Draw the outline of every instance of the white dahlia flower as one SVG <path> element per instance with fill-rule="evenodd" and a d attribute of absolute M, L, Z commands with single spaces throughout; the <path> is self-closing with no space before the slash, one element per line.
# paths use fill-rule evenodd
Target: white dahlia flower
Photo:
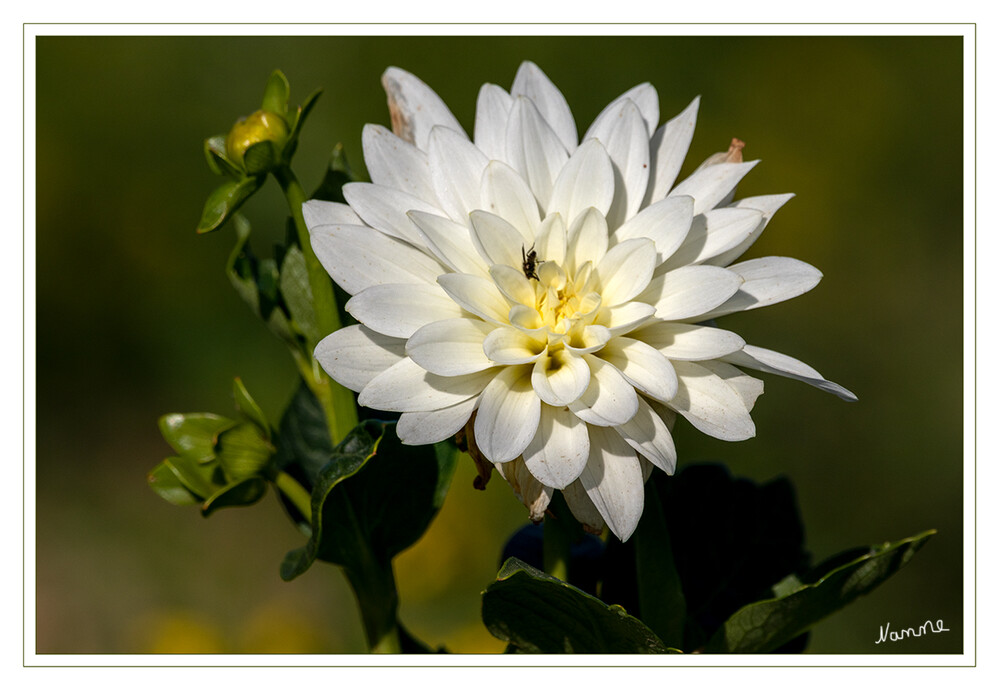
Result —
<path fill-rule="evenodd" d="M 698 100 L 661 127 L 655 87 L 642 83 L 608 104 L 581 138 L 564 96 L 535 64 L 524 62 L 509 91 L 488 83 L 479 90 L 472 140 L 440 98 L 418 78 L 395 67 L 384 74 L 394 132 L 369 124 L 363 131 L 364 158 L 373 183 L 349 183 L 342 190 L 349 205 L 312 201 L 304 209 L 315 251 L 330 275 L 351 297 L 345 308 L 361 323 L 334 332 L 319 344 L 314 355 L 335 381 L 359 393 L 359 405 L 401 413 L 396 432 L 407 445 L 439 442 L 468 427 L 472 450 L 499 468 L 536 520 L 541 518 L 555 489 L 561 490 L 573 514 L 592 530 L 607 527 L 623 541 L 632 534 L 643 511 L 643 486 L 653 466 L 672 474 L 677 456 L 670 430 L 677 412 L 703 433 L 733 442 L 756 434 L 750 413 L 764 383 L 742 372 L 749 369 L 791 377 L 852 400 L 852 394 L 792 357 L 748 344 L 736 334 L 704 323 L 717 317 L 773 304 L 802 294 L 817 284 L 821 272 L 795 258 L 767 257 L 732 263 L 752 244 L 791 193 L 732 200 L 736 184 L 757 163 L 741 161 L 741 142 L 710 158 L 685 180 L 673 186 L 692 137 Z"/>

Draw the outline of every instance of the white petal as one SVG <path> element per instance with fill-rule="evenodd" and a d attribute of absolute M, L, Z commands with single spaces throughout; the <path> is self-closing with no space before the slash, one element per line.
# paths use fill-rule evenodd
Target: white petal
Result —
<path fill-rule="evenodd" d="M 477 250 L 490 266 L 498 264 L 512 267 L 516 269 L 522 266 L 525 251 L 530 246 L 517 229 L 501 217 L 485 211 L 477 210 L 470 213 L 471 227 L 471 237 Z"/>
<path fill-rule="evenodd" d="M 490 274 L 499 290 L 513 303 L 520 304 L 532 309 L 536 309 L 536 292 L 533 285 L 520 268 L 515 268 L 508 265 L 497 264 L 490 267 Z"/>
<path fill-rule="evenodd" d="M 372 379 L 404 358 L 405 341 L 377 333 L 361 325 L 354 325 L 337 330 L 318 343 L 314 353 L 316 359 L 327 373 L 337 382 L 355 392 L 364 388 Z"/>
<path fill-rule="evenodd" d="M 646 401 L 639 398 L 639 408 L 635 416 L 625 424 L 614 428 L 628 444 L 655 465 L 671 476 L 675 471 L 677 456 L 673 438 L 665 423 Z"/>
<path fill-rule="evenodd" d="M 437 410 L 452 406 L 479 394 L 498 373 L 496 368 L 462 376 L 446 377 L 429 373 L 409 358 L 405 357 L 370 381 L 359 393 L 358 405 L 380 410 L 403 412 L 417 412 Z"/>
<path fill-rule="evenodd" d="M 587 494 L 581 482 L 577 479 L 562 490 L 563 495 L 570 510 L 576 520 L 586 527 L 588 531 L 598 534 L 603 530 L 605 523 L 603 518 Z"/>
<path fill-rule="evenodd" d="M 346 311 L 360 322 L 379 333 L 400 338 L 408 338 L 419 328 L 429 323 L 462 316 L 462 309 L 437 285 L 385 284 L 370 287 L 353 296 L 345 306 Z"/>
<path fill-rule="evenodd" d="M 474 426 L 475 441 L 482 454 L 492 462 L 505 462 L 520 456 L 534 437 L 539 423 L 541 402 L 531 385 L 530 375 L 531 367 L 526 365 L 517 367 L 507 367 L 491 381 L 482 393 Z"/>
<path fill-rule="evenodd" d="M 603 144 L 614 168 L 614 193 L 613 202 L 606 214 L 610 227 L 617 227 L 636 214 L 644 199 L 649 173 L 649 133 L 637 105 L 629 99 L 624 99 L 604 116 L 599 117 L 587 134 L 587 138 L 594 137 Z"/>
<path fill-rule="evenodd" d="M 752 411 L 758 398 L 764 391 L 764 382 L 746 374 L 736 367 L 723 361 L 717 360 L 708 360 L 697 363 L 723 379 L 741 398 L 748 411 Z"/>
<path fill-rule="evenodd" d="M 546 343 L 535 339 L 518 329 L 506 327 L 493 328 L 483 342 L 483 349 L 487 357 L 498 364 L 509 365 L 532 363 L 545 351 Z"/>
<path fill-rule="evenodd" d="M 580 328 L 576 327 L 571 330 L 568 337 L 563 341 L 566 349 L 576 355 L 590 354 L 603 348 L 613 335 L 607 327 L 600 325 L 593 324 Z"/>
<path fill-rule="evenodd" d="M 422 284 L 433 284 L 438 276 L 446 270 L 441 264 L 414 247 L 365 226 L 338 225 L 334 226 L 319 226 L 311 232 L 312 246 L 324 268 L 345 291 L 353 295 L 373 285 L 393 283 Z"/>
<path fill-rule="evenodd" d="M 818 284 L 823 274 L 817 269 L 806 263 L 792 258 L 782 257 L 764 257 L 732 265 L 727 269 L 742 277 L 744 281 L 737 292 L 728 300 L 705 315 L 705 319 L 767 306 L 796 297 L 810 290 Z"/>
<path fill-rule="evenodd" d="M 584 355 L 583 358 L 590 367 L 590 383 L 580 399 L 569 406 L 571 410 L 585 422 L 599 426 L 617 426 L 625 423 L 633 417 L 638 407 L 638 397 L 633 387 L 614 366 L 592 355 Z"/>
<path fill-rule="evenodd" d="M 606 254 L 609 240 L 607 223 L 603 215 L 597 209 L 590 207 L 579 214 L 567 232 L 567 248 L 565 262 L 565 268 L 568 274 L 574 276 L 581 266 L 588 261 L 598 263 Z"/>
<path fill-rule="evenodd" d="M 714 327 L 667 322 L 659 322 L 643 327 L 634 333 L 634 337 L 647 343 L 671 360 L 688 360 L 692 361 L 717 358 L 738 351 L 745 345 L 745 341 L 735 333 Z"/>
<path fill-rule="evenodd" d="M 403 140 L 381 126 L 369 124 L 362 129 L 362 143 L 365 163 L 372 182 L 378 185 L 398 189 L 434 205 L 439 204 L 431 180 L 430 170 L 426 154 L 410 143 Z"/>
<path fill-rule="evenodd" d="M 500 161 L 491 161 L 482 176 L 480 195 L 483 209 L 503 218 L 512 225 L 521 233 L 524 243 L 529 246 L 533 242 L 541 218 L 539 213 L 537 201 L 527 182 L 510 166 Z"/>
<path fill-rule="evenodd" d="M 588 363 L 580 356 L 563 349 L 558 349 L 553 352 L 547 351 L 535 361 L 532 371 L 531 382 L 538 397 L 549 405 L 558 406 L 568 405 L 578 400 L 590 384 L 591 373 Z"/>
<path fill-rule="evenodd" d="M 479 91 L 476 107 L 474 129 L 474 144 L 490 159 L 505 159 L 505 143 L 506 129 L 510 111 L 513 103 L 511 96 L 502 88 L 493 84 L 484 84 Z"/>
<path fill-rule="evenodd" d="M 349 206 L 342 203 L 317 200 L 308 200 L 302 205 L 303 216 L 307 227 L 311 228 L 320 225 L 329 225 L 342 224 L 359 225 L 363 224 L 356 212 Z"/>
<path fill-rule="evenodd" d="M 521 457 L 505 463 L 493 463 L 496 470 L 510 485 L 516 496 L 529 511 L 529 519 L 536 523 L 541 522 L 544 518 L 554 490 L 535 479 Z"/>
<path fill-rule="evenodd" d="M 718 266 L 727 266 L 749 249 L 760 236 L 774 214 L 788 201 L 796 195 L 792 194 L 777 194 L 744 198 L 730 205 L 729 208 L 746 208 L 758 210 L 763 214 L 762 220 L 744 241 L 735 247 L 704 262 Z"/>
<path fill-rule="evenodd" d="M 677 389 L 677 377 L 673 367 L 664 355 L 647 343 L 630 338 L 616 337 L 607 343 L 598 356 L 602 359 L 614 365 L 633 386 L 644 393 L 658 400 L 667 401 L 675 396 Z"/>
<path fill-rule="evenodd" d="M 488 163 L 487 157 L 467 139 L 450 129 L 439 127 L 431 133 L 428 152 L 428 157 L 434 189 L 442 207 L 452 219 L 463 225 L 469 225 L 468 214 L 473 210 L 481 207 L 480 192 L 481 177 Z"/>
<path fill-rule="evenodd" d="M 605 216 L 614 198 L 615 181 L 613 166 L 605 148 L 598 140 L 591 139 L 580 145 L 562 169 L 554 183 L 550 201 L 546 206 L 549 213 L 560 213 L 565 221 L 570 224 L 578 215 L 589 207 L 594 207 Z"/>
<path fill-rule="evenodd" d="M 681 266 L 701 263 L 740 244 L 761 223 L 762 215 L 759 211 L 750 209 L 722 208 L 709 211 L 694 217 L 689 231 L 683 243 L 677 251 L 662 264 L 662 271 L 672 270 Z"/>
<path fill-rule="evenodd" d="M 614 231 L 614 237 L 617 241 L 645 237 L 653 240 L 656 246 L 657 254 L 656 265 L 661 264 L 672 255 L 683 243 L 690 229 L 693 219 L 693 198 L 685 196 L 665 198 L 643 210 Z"/>
<path fill-rule="evenodd" d="M 445 265 L 458 272 L 485 277 L 488 273 L 487 265 L 476 249 L 471 237 L 469 228 L 439 215 L 413 211 L 408 215 L 420 237 L 422 244 Z"/>
<path fill-rule="evenodd" d="M 568 159 L 568 155 L 558 136 L 545 121 L 532 102 L 524 97 L 516 98 L 508 124 L 506 139 L 506 153 L 508 162 L 527 182 L 542 208 L 547 208 L 551 195 L 554 182 Z"/>
<path fill-rule="evenodd" d="M 838 384 L 826 380 L 812 367 L 792 357 L 770 350 L 746 344 L 742 351 L 726 356 L 724 360 L 737 366 L 753 369 L 798 380 L 835 395 L 846 401 L 856 401 L 857 397 L 851 392 Z"/>
<path fill-rule="evenodd" d="M 406 353 L 418 364 L 429 372 L 443 376 L 459 376 L 484 370 L 496 365 L 483 352 L 483 340 L 495 326 L 474 318 L 456 318 L 431 323 L 421 328 L 410 337 L 406 345 Z"/>
<path fill-rule="evenodd" d="M 650 140 L 650 175 L 645 200 L 646 206 L 665 198 L 676 179 L 692 140 L 700 98 L 697 97 L 678 115 L 659 128 Z"/>
<path fill-rule="evenodd" d="M 600 292 L 604 305 L 611 307 L 625 303 L 641 293 L 648 285 L 656 265 L 656 248 L 651 240 L 644 238 L 636 238 L 619 243 L 608 251 L 595 269 L 600 282 Z"/>
<path fill-rule="evenodd" d="M 589 437 L 587 425 L 566 409 L 542 404 L 539 425 L 535 436 L 523 453 L 524 461 L 533 476 L 546 486 L 562 489 L 577 479 L 585 466 L 589 455 Z"/>
<path fill-rule="evenodd" d="M 434 91 L 422 81 L 410 73 L 395 67 L 390 67 L 382 74 L 382 84 L 387 94 L 394 129 L 403 139 L 413 142 L 419 149 L 426 150 L 432 129 L 436 126 L 446 127 L 466 137 L 463 129 L 446 105 Z"/>
<path fill-rule="evenodd" d="M 707 166 L 697 171 L 674 188 L 668 195 L 673 196 L 687 195 L 695 198 L 694 215 L 700 214 L 712 209 L 728 195 L 735 188 L 738 183 L 759 161 L 752 161 L 740 163 L 721 163 Z"/>
<path fill-rule="evenodd" d="M 436 443 L 447 439 L 453 436 L 464 427 L 476 406 L 477 398 L 473 397 L 465 401 L 443 409 L 424 412 L 406 412 L 401 414 L 397 423 L 396 432 L 403 444 L 410 445 L 422 445 Z"/>
<path fill-rule="evenodd" d="M 584 136 L 584 140 L 593 137 L 600 138 L 597 132 L 606 127 L 607 121 L 618 115 L 617 110 L 624 101 L 631 101 L 637 106 L 645 125 L 645 141 L 649 140 L 659 122 L 659 99 L 655 88 L 649 83 L 643 83 L 630 89 L 606 106 L 597 117 Z"/>
<path fill-rule="evenodd" d="M 698 317 L 702 322 L 710 316 L 701 317 L 736 294 L 743 282 L 742 276 L 730 270 L 714 266 L 697 265 L 695 266 L 684 266 L 654 277 L 639 299 L 654 304 L 656 308 L 656 317 L 665 321 L 676 321 Z"/>
<path fill-rule="evenodd" d="M 755 426 L 741 396 L 721 378 L 704 367 L 692 362 L 677 361 L 673 363 L 678 375 L 679 383 L 677 396 L 667 405 L 682 415 L 696 428 L 704 433 L 719 439 L 729 441 L 745 440 L 755 436 Z"/>
<path fill-rule="evenodd" d="M 394 188 L 367 183 L 347 183 L 342 189 L 345 198 L 365 223 L 391 236 L 402 239 L 419 248 L 423 248 L 423 241 L 407 214 L 412 210 L 443 216 L 444 212 L 436 206 L 410 194 Z"/>
<path fill-rule="evenodd" d="M 582 485 L 612 532 L 623 541 L 627 540 L 636 528 L 644 507 L 644 484 L 642 470 L 634 451 L 614 430 L 590 427 L 590 454 L 587 464 L 579 478 Z"/>
<path fill-rule="evenodd" d="M 613 336 L 621 335 L 634 330 L 653 317 L 656 311 L 655 306 L 639 302 L 629 302 L 610 308 L 602 307 L 599 311 L 595 322 L 608 328 Z"/>
<path fill-rule="evenodd" d="M 554 213 L 547 216 L 540 225 L 534 246 L 539 261 L 553 262 L 559 265 L 564 264 L 567 245 L 567 229 L 562 216 L 558 213 Z"/>
<path fill-rule="evenodd" d="M 571 153 L 577 146 L 577 132 L 575 122 L 570 109 L 563 95 L 537 65 L 529 61 L 524 61 L 518 69 L 511 90 L 513 96 L 524 96 L 531 100 L 541 115 L 557 135 L 566 150 Z"/>
<path fill-rule="evenodd" d="M 488 321 L 503 325 L 507 324 L 510 310 L 510 304 L 496 286 L 492 280 L 473 275 L 461 274 L 446 274 L 438 277 L 437 282 L 453 300 L 465 309 Z"/>

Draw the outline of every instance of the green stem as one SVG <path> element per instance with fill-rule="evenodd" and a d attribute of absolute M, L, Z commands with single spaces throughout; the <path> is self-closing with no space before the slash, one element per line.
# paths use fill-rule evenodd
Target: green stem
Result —
<path fill-rule="evenodd" d="M 565 582 L 569 582 L 569 568 L 572 538 L 572 532 L 561 518 L 546 515 L 544 520 L 543 539 L 543 565 L 546 573 Z"/>
<path fill-rule="evenodd" d="M 296 508 L 303 516 L 306 521 L 311 524 L 312 517 L 311 504 L 311 496 L 301 485 L 298 481 L 283 471 L 279 471 L 275 476 L 273 480 L 276 487 Z"/>
<path fill-rule="evenodd" d="M 329 277 L 312 248 L 309 232 L 304 219 L 302 207 L 307 198 L 297 179 L 288 166 L 275 169 L 274 174 L 285 195 L 305 260 L 320 339 L 341 327 L 332 284 Z M 304 367 L 300 366 L 303 376 L 323 407 L 334 445 L 345 437 L 358 423 L 356 408 L 352 393 L 331 380 L 322 368 L 312 360 L 311 373 L 307 375 Z M 318 342 L 309 342 L 309 350 L 313 351 Z"/>

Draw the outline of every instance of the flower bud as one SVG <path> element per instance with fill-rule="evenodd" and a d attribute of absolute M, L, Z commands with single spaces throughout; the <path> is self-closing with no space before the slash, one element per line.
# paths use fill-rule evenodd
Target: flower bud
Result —
<path fill-rule="evenodd" d="M 271 142 L 275 154 L 280 154 L 288 140 L 290 132 L 286 120 L 274 112 L 259 110 L 252 114 L 237 121 L 231 129 L 226 139 L 226 149 L 228 157 L 232 162 L 241 167 L 246 167 L 247 163 L 244 159 L 246 152 L 252 147 L 263 142 Z"/>

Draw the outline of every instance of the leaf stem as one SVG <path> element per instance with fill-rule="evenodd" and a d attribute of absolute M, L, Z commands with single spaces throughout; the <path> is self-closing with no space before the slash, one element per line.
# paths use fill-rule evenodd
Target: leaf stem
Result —
<path fill-rule="evenodd" d="M 340 328 L 341 324 L 331 281 L 318 259 L 311 245 L 310 235 L 303 216 L 302 206 L 307 199 L 302 187 L 288 166 L 276 168 L 273 173 L 285 195 L 305 260 L 320 339 Z M 329 428 L 334 445 L 359 423 L 352 393 L 332 380 L 312 358 L 311 375 L 307 375 L 304 367 L 299 367 L 304 379 L 322 404 Z M 312 341 L 308 345 L 310 352 L 314 350 L 317 343 Z"/>
<path fill-rule="evenodd" d="M 301 484 L 290 475 L 283 471 L 278 471 L 273 480 L 276 487 L 296 508 L 303 516 L 306 521 L 311 524 L 312 519 L 311 502 L 311 497 Z"/>

